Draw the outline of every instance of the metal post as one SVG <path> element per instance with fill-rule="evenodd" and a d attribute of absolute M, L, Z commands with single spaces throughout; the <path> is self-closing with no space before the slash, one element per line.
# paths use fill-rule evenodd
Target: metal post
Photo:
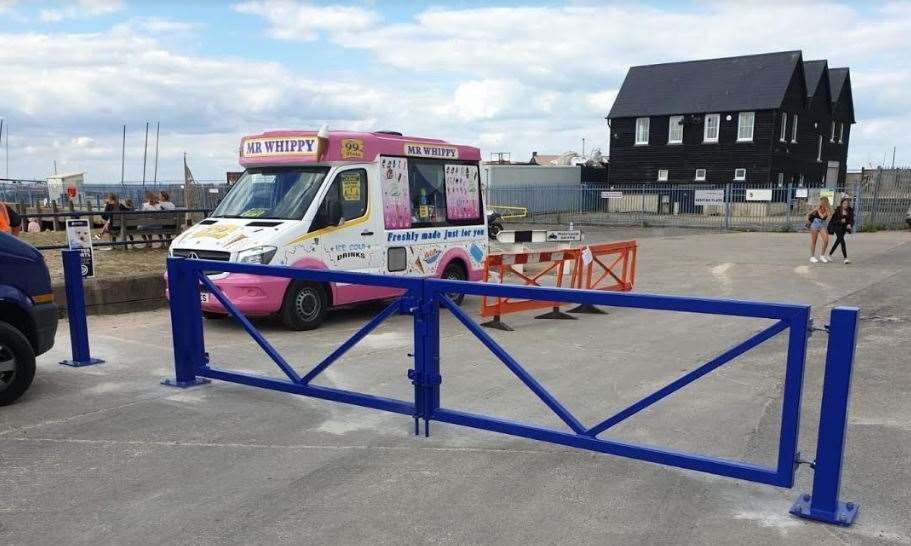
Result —
<path fill-rule="evenodd" d="M 81 250 L 63 250 L 62 255 L 67 303 L 67 313 L 71 342 L 72 360 L 62 360 L 59 364 L 74 367 L 81 367 L 103 363 L 103 359 L 91 358 L 89 345 L 82 275 Z"/>
<path fill-rule="evenodd" d="M 786 201 L 787 205 L 786 212 L 786 229 L 789 230 L 791 229 L 791 220 L 792 208 L 794 205 L 794 192 L 792 187 L 792 183 L 790 180 L 787 185 L 787 190 Z"/>
<path fill-rule="evenodd" d="M 196 370 L 207 364 L 203 338 L 201 308 L 198 285 L 193 271 L 179 266 L 183 258 L 167 258 L 168 287 L 169 293 L 175 368 L 175 379 L 166 378 L 161 381 L 163 385 L 181 388 L 186 388 L 208 383 L 208 379 L 196 376 Z"/>
<path fill-rule="evenodd" d="M 858 309 L 853 307 L 836 307 L 831 311 L 826 362 L 825 369 L 812 493 L 800 495 L 791 509 L 791 513 L 800 517 L 846 526 L 851 525 L 856 517 L 859 507 L 856 503 L 838 501 L 839 494 L 853 361 L 855 352 Z"/>

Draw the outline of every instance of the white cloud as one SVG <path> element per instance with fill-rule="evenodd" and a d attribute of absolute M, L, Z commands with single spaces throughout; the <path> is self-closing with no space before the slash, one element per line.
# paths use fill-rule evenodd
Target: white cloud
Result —
<path fill-rule="evenodd" d="M 61 2 L 61 7 L 41 10 L 39 16 L 42 21 L 51 23 L 63 21 L 69 19 L 84 19 L 98 16 L 111 14 L 120 11 L 125 7 L 122 0 L 72 0 L 68 2 Z"/>
<path fill-rule="evenodd" d="M 182 33 L 196 31 L 202 29 L 204 25 L 197 23 L 157 17 L 151 17 L 149 18 L 142 18 L 136 21 L 136 24 L 145 31 L 153 34 L 176 33 Z"/>
<path fill-rule="evenodd" d="M 306 2 L 296 2 L 289 0 L 260 0 L 240 3 L 232 6 L 235 11 L 243 14 L 260 16 L 271 23 L 270 35 L 275 38 L 285 40 L 312 41 L 317 40 L 322 33 L 355 32 L 370 28 L 378 21 L 377 13 L 362 8 L 336 5 L 316 5 Z"/>

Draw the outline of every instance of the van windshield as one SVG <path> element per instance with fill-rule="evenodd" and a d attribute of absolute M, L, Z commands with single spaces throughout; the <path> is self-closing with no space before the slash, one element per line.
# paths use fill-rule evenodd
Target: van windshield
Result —
<path fill-rule="evenodd" d="M 230 190 L 224 199 L 214 211 L 213 216 L 227 218 L 243 218 L 302 219 L 329 171 L 329 167 L 269 167 L 265 168 L 248 169 Z"/>

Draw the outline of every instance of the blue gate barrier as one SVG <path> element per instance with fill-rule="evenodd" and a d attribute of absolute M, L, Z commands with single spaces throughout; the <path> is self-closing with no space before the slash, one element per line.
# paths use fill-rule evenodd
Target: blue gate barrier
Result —
<path fill-rule="evenodd" d="M 801 305 L 571 289 L 505 285 L 316 270 L 178 258 L 167 259 L 176 377 L 162 383 L 180 387 L 192 386 L 211 378 L 383 410 L 413 416 L 416 435 L 422 420 L 426 436 L 433 420 L 781 487 L 792 488 L 799 459 L 797 445 L 804 366 L 810 322 L 810 306 Z M 582 423 L 451 299 L 452 294 L 515 298 L 655 310 L 770 319 L 776 322 L 681 377 L 591 427 Z M 777 462 L 774 468 L 746 462 L 599 438 L 605 431 L 784 331 L 789 330 Z M 328 283 L 345 283 L 402 289 L 400 296 L 307 373 L 301 376 L 202 272 L 223 271 Z M 567 425 L 568 430 L 559 430 L 441 407 L 439 309 L 446 308 L 460 322 Z M 819 430 L 812 494 L 800 495 L 790 512 L 797 516 L 846 526 L 853 523 L 859 506 L 838 500 L 858 309 L 839 306 L 832 311 Z M 407 374 L 415 389 L 413 402 L 314 385 L 310 382 L 385 320 L 396 313 L 413 316 L 414 366 Z M 201 287 L 211 292 L 285 374 L 286 380 L 222 369 L 212 366 L 205 351 L 199 293 Z"/>

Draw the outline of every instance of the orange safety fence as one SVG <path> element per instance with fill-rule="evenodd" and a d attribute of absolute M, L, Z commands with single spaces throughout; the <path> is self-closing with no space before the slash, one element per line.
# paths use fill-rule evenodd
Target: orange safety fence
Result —
<path fill-rule="evenodd" d="M 637 241 L 625 241 L 621 242 L 592 245 L 579 249 L 579 273 L 576 277 L 577 283 L 574 288 L 608 291 L 631 291 L 635 283 L 637 256 Z M 590 304 L 582 304 L 568 311 L 572 313 L 605 314 L 604 311 Z"/>
<path fill-rule="evenodd" d="M 577 275 L 580 270 L 577 265 L 580 256 L 578 248 L 565 250 L 521 252 L 498 254 L 489 254 L 485 262 L 484 275 L 484 282 L 491 282 L 491 275 L 498 276 L 497 283 L 502 284 L 512 277 L 526 286 L 549 286 L 562 287 L 567 264 L 571 264 L 571 272 L 568 287 L 574 287 L 578 282 Z M 499 297 L 491 298 L 483 296 L 480 311 L 481 317 L 493 317 L 481 326 L 485 326 L 510 331 L 510 327 L 501 321 L 502 315 L 529 310 L 551 308 L 551 312 L 535 318 L 575 319 L 559 311 L 560 303 Z M 515 266 L 529 264 L 549 264 L 542 270 L 533 274 L 526 274 L 524 270 L 520 272 Z M 541 280 L 554 275 L 553 284 L 542 285 Z"/>

